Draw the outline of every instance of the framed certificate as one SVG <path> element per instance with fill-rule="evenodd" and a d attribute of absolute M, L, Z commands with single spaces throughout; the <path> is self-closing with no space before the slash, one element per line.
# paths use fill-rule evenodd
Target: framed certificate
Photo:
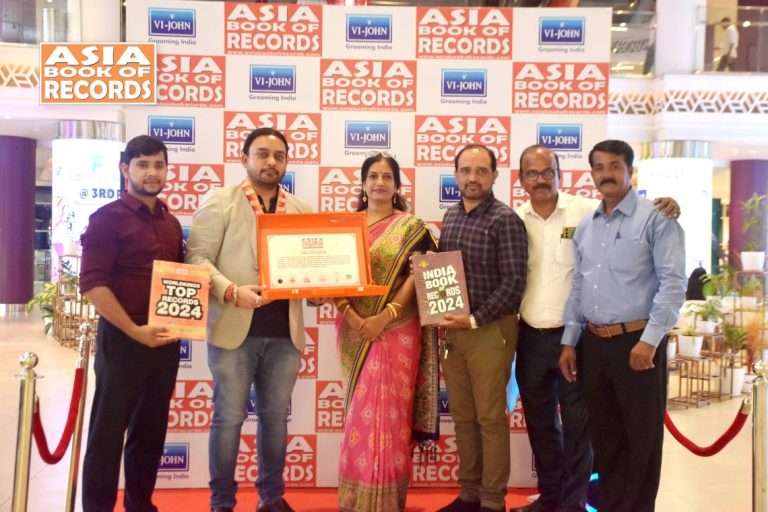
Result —
<path fill-rule="evenodd" d="M 385 294 L 388 287 L 374 285 L 371 278 L 368 234 L 365 214 L 361 212 L 351 213 L 328 213 L 265 215 L 257 215 L 257 224 L 260 282 L 266 288 L 261 292 L 264 297 L 271 300 L 276 299 L 377 295 Z"/>

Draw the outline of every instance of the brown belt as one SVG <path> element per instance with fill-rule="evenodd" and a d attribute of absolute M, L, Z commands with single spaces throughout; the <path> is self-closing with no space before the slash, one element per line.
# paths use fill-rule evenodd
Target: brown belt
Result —
<path fill-rule="evenodd" d="M 637 331 L 645 328 L 647 324 L 647 320 L 637 320 L 630 322 L 606 325 L 596 325 L 591 323 L 587 323 L 587 329 L 594 334 L 603 338 L 607 338 Z"/>

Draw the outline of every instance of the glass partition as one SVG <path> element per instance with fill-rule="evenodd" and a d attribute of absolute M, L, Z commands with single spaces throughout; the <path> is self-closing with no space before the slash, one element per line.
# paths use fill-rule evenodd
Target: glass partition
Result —
<path fill-rule="evenodd" d="M 699 14 L 699 30 L 705 31 L 705 39 L 701 69 L 696 72 L 768 72 L 768 7 L 744 7 L 722 8 L 701 6 Z M 738 43 L 734 52 L 727 51 L 735 39 Z"/>

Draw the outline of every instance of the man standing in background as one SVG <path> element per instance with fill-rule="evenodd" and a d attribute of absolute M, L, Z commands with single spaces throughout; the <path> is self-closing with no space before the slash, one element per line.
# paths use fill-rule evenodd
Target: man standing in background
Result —
<path fill-rule="evenodd" d="M 723 51 L 716 71 L 723 71 L 727 69 L 730 71 L 734 71 L 734 67 L 737 56 L 737 50 L 739 42 L 739 34 L 737 29 L 729 17 L 725 17 L 720 21 L 720 26 L 725 30 L 724 35 L 724 42 Z"/>

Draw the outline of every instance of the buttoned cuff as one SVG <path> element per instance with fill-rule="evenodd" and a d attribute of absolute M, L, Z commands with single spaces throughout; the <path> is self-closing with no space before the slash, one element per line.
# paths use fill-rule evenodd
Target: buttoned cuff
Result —
<path fill-rule="evenodd" d="M 666 334 L 668 330 L 661 326 L 649 323 L 645 328 L 641 337 L 640 340 L 652 346 L 657 347 L 663 338 Z"/>
<path fill-rule="evenodd" d="M 583 325 L 579 324 L 571 324 L 565 326 L 563 334 L 561 341 L 561 345 L 565 345 L 575 347 L 577 344 L 583 330 Z"/>

